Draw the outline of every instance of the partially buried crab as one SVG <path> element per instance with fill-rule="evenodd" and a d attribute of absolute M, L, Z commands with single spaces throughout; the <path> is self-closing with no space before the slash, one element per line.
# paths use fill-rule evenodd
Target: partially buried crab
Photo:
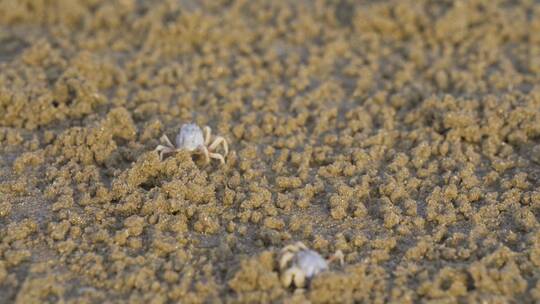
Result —
<path fill-rule="evenodd" d="M 302 288 L 316 275 L 328 269 L 329 265 L 332 261 L 339 260 L 340 264 L 343 264 L 343 253 L 339 250 L 329 258 L 325 259 L 318 253 L 308 248 L 301 242 L 296 242 L 298 243 L 284 247 L 281 251 L 279 262 L 280 278 L 282 283 L 285 287 L 289 287 L 293 285 L 297 288 Z"/>
<path fill-rule="evenodd" d="M 158 145 L 155 150 L 159 153 L 160 160 L 163 160 L 164 156 L 167 154 L 173 153 L 181 150 L 185 150 L 195 154 L 201 154 L 205 157 L 205 162 L 209 163 L 211 158 L 218 159 L 223 165 L 225 162 L 225 158 L 228 153 L 228 145 L 226 139 L 220 136 L 216 136 L 212 139 L 210 127 L 206 126 L 204 128 L 204 136 L 203 131 L 199 126 L 193 123 L 190 123 L 182 125 L 180 130 L 175 139 L 175 145 L 173 145 L 167 136 L 163 135 L 161 138 L 162 145 Z M 223 146 L 224 154 L 215 153 L 214 150 L 221 145 Z"/>

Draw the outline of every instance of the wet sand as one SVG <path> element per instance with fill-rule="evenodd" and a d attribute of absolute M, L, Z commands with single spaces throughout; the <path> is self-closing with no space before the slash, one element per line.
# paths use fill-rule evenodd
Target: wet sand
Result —
<path fill-rule="evenodd" d="M 539 1 L 432 1 L 420 0 L 370 1 L 167 1 L 105 0 L 9 1 L 0 1 L 0 303 L 356 303 L 532 303 L 540 301 L 540 7 Z M 325 256 L 342 249 L 346 262 L 316 276 L 302 293 L 281 285 L 277 263 L 280 248 L 299 240 Z M 160 160 L 154 149 L 163 133 L 173 139 L 183 122 L 210 126 L 215 134 L 227 138 L 231 151 L 222 167 L 217 160 L 206 166 L 201 158 L 182 151 Z"/>

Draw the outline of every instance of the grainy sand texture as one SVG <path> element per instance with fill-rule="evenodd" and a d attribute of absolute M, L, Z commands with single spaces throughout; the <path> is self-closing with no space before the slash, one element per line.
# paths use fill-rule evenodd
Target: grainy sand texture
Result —
<path fill-rule="evenodd" d="M 244 1 L 190 0 L 0 0 L 0 303 L 506 303 L 539 303 L 540 291 L 540 1 L 531 0 L 395 0 L 391 1 L 315 0 Z M 154 150 L 163 134 L 173 139 L 183 122 L 210 126 L 215 134 L 226 137 L 231 149 L 224 166 L 215 160 L 205 166 L 203 159 L 182 150 L 161 160 Z M 346 260 L 315 276 L 304 290 L 281 286 L 278 262 L 280 249 L 299 240 L 325 257 L 341 249 Z"/>

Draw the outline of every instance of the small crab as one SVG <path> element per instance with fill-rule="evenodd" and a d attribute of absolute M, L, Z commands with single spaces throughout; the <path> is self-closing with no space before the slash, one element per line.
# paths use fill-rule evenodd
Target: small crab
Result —
<path fill-rule="evenodd" d="M 301 242 L 294 243 L 296 244 L 285 246 L 281 251 L 281 256 L 279 262 L 280 278 L 282 283 L 285 287 L 289 287 L 294 283 L 295 288 L 303 288 L 309 280 L 319 273 L 328 269 L 328 264 L 338 259 L 342 265 L 343 263 L 343 253 L 339 250 L 329 258 L 325 259 L 318 253 L 308 248 Z"/>
<path fill-rule="evenodd" d="M 203 154 L 205 158 L 205 162 L 209 163 L 211 158 L 218 159 L 222 164 L 226 163 L 224 158 L 228 153 L 228 145 L 226 139 L 220 136 L 215 136 L 213 141 L 211 135 L 211 128 L 207 126 L 204 127 L 204 137 L 203 135 L 203 131 L 197 124 L 192 123 L 182 125 L 180 130 L 175 139 L 175 145 L 173 145 L 167 136 L 163 135 L 161 138 L 162 145 L 158 145 L 155 149 L 159 154 L 160 160 L 162 160 L 166 154 L 173 153 L 182 150 L 186 150 L 195 154 Z M 224 155 L 212 152 L 221 144 L 224 150 Z"/>

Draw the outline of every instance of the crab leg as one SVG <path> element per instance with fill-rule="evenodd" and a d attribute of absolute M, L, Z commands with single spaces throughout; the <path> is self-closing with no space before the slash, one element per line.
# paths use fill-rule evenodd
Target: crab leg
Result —
<path fill-rule="evenodd" d="M 159 139 L 163 142 L 167 144 L 170 148 L 174 148 L 176 146 L 174 146 L 166 135 L 164 135 Z"/>
<path fill-rule="evenodd" d="M 212 158 L 219 159 L 222 165 L 225 164 L 225 161 L 222 155 L 217 153 L 213 153 L 209 152 L 208 154 L 210 158 Z"/>
<path fill-rule="evenodd" d="M 167 146 L 161 145 L 159 145 L 153 150 L 159 153 L 158 154 L 161 162 L 162 159 L 163 161 L 163 156 L 166 154 L 173 152 L 174 150 Z"/>
<path fill-rule="evenodd" d="M 284 272 L 281 278 L 282 284 L 285 286 L 290 286 L 292 282 L 297 288 L 301 288 L 305 286 L 305 278 L 306 280 L 305 274 L 300 268 L 296 267 L 292 267 Z"/>
<path fill-rule="evenodd" d="M 280 270 L 284 270 L 286 267 L 289 261 L 291 261 L 294 257 L 295 254 L 291 252 L 284 252 L 282 256 L 279 263 Z"/>
<path fill-rule="evenodd" d="M 328 263 L 332 263 L 334 261 L 338 260 L 341 266 L 342 265 L 344 264 L 344 255 L 342 251 L 341 250 L 337 250 L 332 256 L 327 259 Z"/>
<path fill-rule="evenodd" d="M 228 153 L 228 146 L 227 142 L 224 137 L 219 136 L 217 137 L 216 137 L 214 141 L 208 148 L 211 151 L 215 149 L 219 144 L 222 144 L 224 149 L 224 155 L 225 157 Z"/>
<path fill-rule="evenodd" d="M 281 251 L 282 252 L 290 251 L 295 252 L 302 250 L 308 250 L 307 246 L 301 242 L 299 241 L 294 244 L 288 245 L 284 247 Z"/>
<path fill-rule="evenodd" d="M 211 128 L 209 126 L 205 126 L 204 128 L 205 136 L 204 134 L 205 142 L 205 146 L 208 146 L 210 142 L 211 138 Z"/>
<path fill-rule="evenodd" d="M 205 162 L 207 165 L 210 161 L 211 153 L 209 153 L 208 148 L 207 150 L 206 146 L 200 146 L 199 149 L 203 154 L 205 157 Z"/>

